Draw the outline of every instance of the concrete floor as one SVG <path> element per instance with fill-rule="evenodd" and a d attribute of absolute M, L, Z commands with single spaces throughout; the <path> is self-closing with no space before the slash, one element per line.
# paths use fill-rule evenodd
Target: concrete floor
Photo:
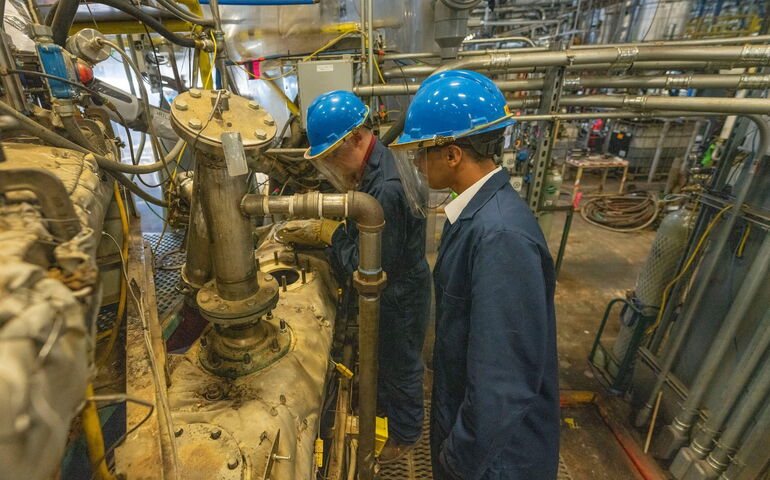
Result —
<path fill-rule="evenodd" d="M 560 383 L 562 390 L 584 390 L 605 393 L 589 368 L 587 360 L 598 326 L 608 302 L 614 298 L 623 297 L 627 289 L 633 289 L 637 275 L 646 258 L 655 235 L 652 230 L 626 234 L 612 232 L 587 224 L 576 211 L 556 289 L 557 335 L 560 370 Z M 569 470 L 573 480 L 615 480 L 640 478 L 633 466 L 594 407 L 563 409 L 561 449 L 563 459 Z M 565 216 L 561 214 L 554 221 L 554 227 L 549 239 L 555 257 Z M 617 332 L 617 315 L 611 316 L 604 339 L 605 344 L 610 345 Z"/>

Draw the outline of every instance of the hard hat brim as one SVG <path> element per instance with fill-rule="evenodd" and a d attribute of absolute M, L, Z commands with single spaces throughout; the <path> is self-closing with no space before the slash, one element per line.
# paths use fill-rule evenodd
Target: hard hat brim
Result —
<path fill-rule="evenodd" d="M 364 124 L 369 115 L 370 111 L 369 106 L 366 106 L 366 111 L 361 120 L 357 123 L 350 127 L 349 131 L 334 142 L 323 143 L 318 145 L 309 147 L 304 154 L 304 159 L 311 160 L 316 159 L 328 153 L 339 146 L 359 128 Z"/>

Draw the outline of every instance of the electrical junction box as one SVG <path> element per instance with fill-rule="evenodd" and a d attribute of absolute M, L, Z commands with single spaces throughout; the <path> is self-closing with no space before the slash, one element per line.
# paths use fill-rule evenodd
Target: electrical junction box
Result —
<path fill-rule="evenodd" d="M 340 59 L 299 62 L 297 68 L 299 99 L 302 116 L 301 121 L 302 129 L 306 128 L 307 111 L 309 106 L 317 96 L 335 90 L 342 90 L 353 91 L 354 66 L 352 56 L 345 56 Z"/>

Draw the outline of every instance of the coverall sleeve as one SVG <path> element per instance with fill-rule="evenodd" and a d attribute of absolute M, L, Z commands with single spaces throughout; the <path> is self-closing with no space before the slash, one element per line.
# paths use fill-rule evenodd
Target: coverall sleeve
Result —
<path fill-rule="evenodd" d="M 386 182 L 382 190 L 374 195 L 383 208 L 384 213 L 385 225 L 382 236 L 381 255 L 383 270 L 387 272 L 391 271 L 399 256 L 399 251 L 403 248 L 405 235 L 405 211 L 402 204 L 399 193 L 400 184 L 393 182 Z M 359 259 L 358 230 L 354 227 L 343 225 L 334 233 L 329 251 L 336 265 L 343 270 L 343 274 L 350 275 L 357 270 Z"/>
<path fill-rule="evenodd" d="M 533 399 L 539 392 L 545 361 L 547 338 L 547 293 L 540 253 L 537 245 L 519 232 L 501 231 L 486 235 L 471 252 L 471 290 L 467 360 L 467 389 L 453 426 L 441 452 L 442 459 L 454 473 L 464 480 L 478 480 L 505 445 L 516 433 L 525 431 L 521 426 Z"/>

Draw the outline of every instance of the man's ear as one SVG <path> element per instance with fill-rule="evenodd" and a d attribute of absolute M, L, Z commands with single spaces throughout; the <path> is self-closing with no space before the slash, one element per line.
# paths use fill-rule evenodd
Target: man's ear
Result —
<path fill-rule="evenodd" d="M 464 153 L 460 147 L 456 145 L 448 145 L 446 150 L 447 160 L 448 165 L 453 168 L 457 167 L 463 159 Z"/>

